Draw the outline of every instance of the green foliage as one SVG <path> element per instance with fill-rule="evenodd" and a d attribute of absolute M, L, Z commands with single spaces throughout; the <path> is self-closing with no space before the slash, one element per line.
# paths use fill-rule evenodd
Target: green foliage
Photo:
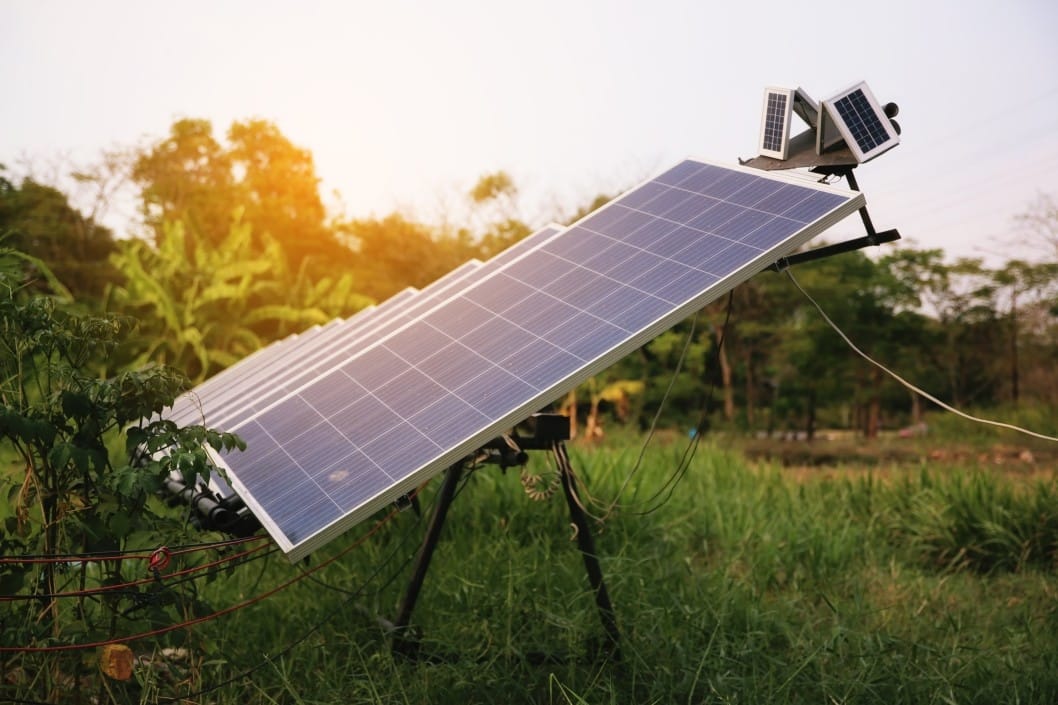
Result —
<path fill-rule="evenodd" d="M 0 530 L 0 554 L 11 557 L 30 554 L 41 561 L 0 563 L 0 584 L 15 600 L 0 623 L 3 645 L 45 646 L 87 642 L 112 636 L 119 620 L 143 594 L 139 588 L 104 600 L 60 599 L 55 596 L 78 585 L 82 588 L 125 582 L 121 560 L 100 565 L 76 557 L 97 552 L 120 552 L 132 545 L 183 535 L 183 518 L 169 511 L 155 498 L 164 480 L 175 469 L 190 479 L 208 476 L 211 466 L 205 447 L 230 450 L 243 445 L 235 436 L 199 427 L 180 428 L 156 417 L 186 386 L 186 379 L 173 369 L 155 366 L 104 377 L 100 373 L 132 321 L 116 316 L 95 317 L 69 313 L 58 299 L 33 293 L 21 270 L 7 265 L 20 254 L 5 250 L 0 251 L 0 460 L 0 486 L 7 501 Z M 5 669 L 41 673 L 35 687 L 54 694 L 67 668 L 84 669 L 68 659 L 22 654 L 5 663 Z"/>
<path fill-rule="evenodd" d="M 369 219 L 351 221 L 341 225 L 341 231 L 357 254 L 357 263 L 354 269 L 354 277 L 361 292 L 377 300 L 382 300 L 408 286 L 421 288 L 462 264 L 477 253 L 469 243 L 441 237 L 435 228 L 411 220 L 399 214 L 393 214 L 381 220 Z"/>
<path fill-rule="evenodd" d="M 597 550 L 621 631 L 622 662 L 594 658 L 602 629 L 561 497 L 533 503 L 512 473 L 482 467 L 467 480 L 450 512 L 412 619 L 429 660 L 413 663 L 394 655 L 373 616 L 392 617 L 400 601 L 436 488 L 423 491 L 424 518 L 404 511 L 380 532 L 309 580 L 203 630 L 224 658 L 204 668 L 201 685 L 164 691 L 174 698 L 216 685 L 261 662 L 262 649 L 272 656 L 249 676 L 207 694 L 217 704 L 278 702 L 587 703 L 784 702 L 794 703 L 1053 702 L 1058 694 L 1058 627 L 1053 566 L 1026 562 L 1016 574 L 997 570 L 985 575 L 967 564 L 941 565 L 928 561 L 914 534 L 893 532 L 918 521 L 906 508 L 915 504 L 939 513 L 972 483 L 961 468 L 879 468 L 848 467 L 836 472 L 792 473 L 773 466 L 749 466 L 733 451 L 702 445 L 673 493 L 664 486 L 682 457 L 686 440 L 669 437 L 654 443 L 637 466 L 641 437 L 570 447 L 573 464 L 584 485 L 584 505 L 599 517 L 617 495 L 618 507 L 601 523 L 593 523 Z M 233 595 L 256 594 L 293 576 L 282 559 L 259 570 L 242 570 L 209 589 L 215 603 L 230 603 Z M 362 539 L 366 525 L 314 555 L 310 568 Z M 1017 477 L 992 477 L 998 495 L 1020 485 Z M 534 455 L 531 470 L 547 473 L 548 458 Z M 1039 487 L 1021 486 L 1027 504 Z"/>
<path fill-rule="evenodd" d="M 0 239 L 7 246 L 47 263 L 49 273 L 62 282 L 64 287 L 80 299 L 96 300 L 102 295 L 106 284 L 114 279 L 114 272 L 109 262 L 109 257 L 115 246 L 111 231 L 73 208 L 65 195 L 56 189 L 26 177 L 18 187 L 2 176 L 4 169 L 0 164 Z"/>
<path fill-rule="evenodd" d="M 273 123 L 262 120 L 235 121 L 228 130 L 226 146 L 214 139 L 211 122 L 200 119 L 180 119 L 172 124 L 169 136 L 138 154 L 130 176 L 142 188 L 143 212 L 158 237 L 171 222 L 185 222 L 188 252 L 221 244 L 228 239 L 232 211 L 243 210 L 242 220 L 252 226 L 251 252 L 256 255 L 266 251 L 273 258 L 277 251 L 292 272 L 306 266 L 314 277 L 339 272 L 355 264 L 352 252 L 340 242 L 333 228 L 327 224 L 312 155 L 288 140 Z"/>
<path fill-rule="evenodd" d="M 917 487 L 904 485 L 900 491 L 910 494 L 899 504 L 901 510 L 896 517 L 894 531 L 899 540 L 908 542 L 920 556 L 925 565 L 946 570 L 966 569 L 986 574 L 1001 572 L 1021 572 L 1032 569 L 1058 570 L 1058 494 L 1052 482 L 1041 482 L 1026 488 L 1019 488 L 999 480 L 995 475 L 979 471 L 967 477 L 960 476 L 940 484 L 927 475 L 921 478 Z"/>
<path fill-rule="evenodd" d="M 267 237 L 263 251 L 254 246 L 249 223 L 242 222 L 237 211 L 225 239 L 211 245 L 197 240 L 189 244 L 181 221 L 164 225 L 156 248 L 141 240 L 124 241 L 113 261 L 126 280 L 111 292 L 110 306 L 116 311 L 137 317 L 141 323 L 137 336 L 129 340 L 124 351 L 125 363 L 135 367 L 150 362 L 173 366 L 197 383 L 275 339 L 363 308 L 367 301 L 353 290 L 352 275 L 312 280 L 304 268 L 291 274 L 276 242 Z"/>

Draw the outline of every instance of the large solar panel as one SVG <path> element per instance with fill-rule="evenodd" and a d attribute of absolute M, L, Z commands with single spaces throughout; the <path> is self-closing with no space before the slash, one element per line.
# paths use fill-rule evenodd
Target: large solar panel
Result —
<path fill-rule="evenodd" d="M 794 92 L 790 89 L 769 87 L 765 90 L 759 149 L 759 154 L 783 160 L 787 158 Z"/>
<path fill-rule="evenodd" d="M 489 274 L 231 428 L 247 441 L 247 451 L 217 455 L 235 488 L 291 561 L 297 560 L 519 422 L 860 207 L 862 195 L 771 173 L 686 160 L 635 188 L 566 229 L 489 269 Z"/>
<path fill-rule="evenodd" d="M 426 307 L 444 297 L 450 288 L 458 285 L 481 265 L 479 261 L 470 261 L 419 291 L 413 289 L 410 294 L 391 297 L 373 311 L 372 315 L 345 326 L 326 339 L 317 340 L 311 347 L 280 355 L 268 366 L 258 366 L 246 375 L 224 395 L 212 398 L 201 406 L 203 416 L 209 425 L 223 425 L 236 415 L 261 403 L 264 398 L 280 398 L 290 391 L 287 385 L 293 380 L 302 379 L 311 372 L 327 368 L 327 362 L 339 351 L 355 349 L 378 330 L 387 326 L 407 312 Z"/>
<path fill-rule="evenodd" d="M 176 399 L 171 410 L 163 416 L 180 424 L 201 423 L 211 423 L 210 412 L 219 401 L 238 395 L 249 385 L 267 380 L 277 367 L 296 359 L 299 351 L 318 349 L 334 337 L 350 333 L 395 310 L 416 293 L 415 289 L 407 288 L 389 298 L 381 304 L 363 309 L 347 319 L 332 321 L 321 327 L 314 327 L 300 334 L 292 335 L 257 351 L 219 372 Z"/>
<path fill-rule="evenodd" d="M 321 329 L 331 335 L 320 335 L 316 327 L 299 335 L 291 336 L 258 351 L 216 375 L 178 399 L 166 417 L 180 424 L 203 423 L 212 427 L 230 427 L 317 376 L 340 360 L 352 355 L 450 295 L 453 287 L 467 285 L 488 271 L 478 260 L 471 260 L 426 286 L 421 292 L 411 288 L 404 289 L 378 306 L 363 310 L 348 320 L 331 322 Z M 497 267 L 557 232 L 561 227 L 552 225 L 531 234 L 489 261 L 489 267 Z M 223 478 L 214 473 L 210 479 L 210 488 L 219 497 L 228 497 L 234 492 Z"/>
<path fill-rule="evenodd" d="M 824 101 L 824 105 L 835 125 L 858 161 L 864 162 L 895 146 L 899 141 L 899 137 L 888 118 L 865 83 L 862 82 Z"/>
<path fill-rule="evenodd" d="M 256 385 L 255 391 L 244 393 L 223 399 L 207 407 L 209 424 L 228 427 L 242 422 L 246 418 L 263 409 L 412 320 L 419 314 L 451 296 L 455 287 L 465 288 L 505 262 L 557 232 L 559 227 L 549 226 L 523 239 L 484 265 L 476 261 L 469 262 L 428 286 L 413 296 L 405 299 L 384 318 L 376 315 L 368 326 L 360 326 L 337 339 L 317 346 L 314 350 L 295 359 L 283 358 L 283 370 L 271 370 L 267 379 L 251 380 L 250 385 Z"/>

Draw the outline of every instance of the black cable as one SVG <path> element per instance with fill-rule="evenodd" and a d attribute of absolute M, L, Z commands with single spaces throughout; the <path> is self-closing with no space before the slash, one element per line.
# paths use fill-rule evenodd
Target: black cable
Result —
<path fill-rule="evenodd" d="M 664 497 L 660 502 L 646 510 L 633 512 L 637 516 L 645 516 L 658 510 L 670 500 L 675 488 L 686 474 L 695 456 L 712 410 L 712 402 L 716 384 L 715 375 L 711 375 L 698 422 L 694 429 L 694 434 L 684 451 L 674 471 L 655 493 L 644 502 L 644 504 L 655 501 L 664 493 Z M 733 290 L 729 292 L 725 316 L 721 329 L 721 333 L 713 352 L 711 369 L 715 369 L 719 362 L 720 353 L 726 339 L 727 331 L 733 307 Z"/>

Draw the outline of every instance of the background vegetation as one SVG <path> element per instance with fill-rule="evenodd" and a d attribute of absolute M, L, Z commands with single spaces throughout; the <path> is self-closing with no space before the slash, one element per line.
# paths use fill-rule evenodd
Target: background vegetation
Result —
<path fill-rule="evenodd" d="M 1058 697 L 1055 582 L 1058 518 L 1054 447 L 946 418 L 850 351 L 785 275 L 761 274 L 555 404 L 575 419 L 575 465 L 589 490 L 600 552 L 623 634 L 621 662 L 596 658 L 600 626 L 560 501 L 532 502 L 514 477 L 479 469 L 464 483 L 427 585 L 416 619 L 432 664 L 395 659 L 374 616 L 392 616 L 423 526 L 413 513 L 402 513 L 368 536 L 368 524 L 293 569 L 262 541 L 220 547 L 156 494 L 172 464 L 205 473 L 201 441 L 230 446 L 238 440 L 205 427 L 179 429 L 153 416 L 179 392 L 277 339 L 365 307 L 409 286 L 421 287 L 472 257 L 486 258 L 532 231 L 519 211 L 516 185 L 502 172 L 484 175 L 468 195 L 462 227 L 424 223 L 400 213 L 360 221 L 326 214 L 310 154 L 263 120 L 235 122 L 220 141 L 207 121 L 182 119 L 163 140 L 106 157 L 73 175 L 94 207 L 80 210 L 60 188 L 0 170 L 2 360 L 0 482 L 6 498 L 0 514 L 0 697 L 26 702 L 156 702 L 186 696 L 193 702 L 1054 702 Z M 1020 218 L 1021 237 L 1034 239 L 1036 257 L 990 267 L 977 260 L 946 261 L 940 251 L 897 248 L 848 254 L 797 267 L 795 275 L 857 344 L 946 402 L 1054 435 L 1058 427 L 1058 207 L 1044 194 Z M 141 217 L 138 231 L 115 234 L 97 222 L 115 182 L 135 186 Z M 127 635 L 153 633 L 118 650 Z"/>

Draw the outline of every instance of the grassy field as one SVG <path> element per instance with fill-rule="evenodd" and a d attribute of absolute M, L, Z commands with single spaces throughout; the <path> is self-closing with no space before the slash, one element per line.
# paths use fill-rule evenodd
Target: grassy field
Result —
<path fill-rule="evenodd" d="M 340 559 L 268 599 L 191 630 L 132 645 L 144 657 L 169 645 L 188 650 L 137 668 L 134 682 L 109 684 L 117 701 L 144 702 L 210 689 L 189 699 L 196 703 L 951 703 L 1053 703 L 1058 701 L 1058 500 L 1053 463 L 1018 454 L 1004 464 L 974 449 L 941 457 L 918 446 L 904 446 L 898 459 L 847 464 L 830 454 L 824 467 L 783 464 L 757 448 L 754 461 L 718 442 L 700 447 L 676 485 L 665 486 L 680 467 L 687 440 L 656 438 L 637 467 L 641 436 L 596 447 L 571 445 L 572 464 L 589 491 L 584 502 L 596 517 L 596 546 L 621 628 L 621 661 L 597 656 L 603 634 L 561 493 L 544 502 L 528 498 L 515 471 L 484 467 L 468 476 L 454 504 L 413 618 L 426 658 L 414 662 L 394 656 L 374 616 L 394 617 L 425 522 L 405 511 Z M 262 593 L 350 547 L 369 529 L 367 524 L 294 567 L 276 555 L 244 565 L 200 588 L 202 597 L 218 609 Z M 540 453 L 530 466 L 536 473 L 550 471 L 549 457 Z M 422 494 L 428 511 L 437 482 Z"/>

